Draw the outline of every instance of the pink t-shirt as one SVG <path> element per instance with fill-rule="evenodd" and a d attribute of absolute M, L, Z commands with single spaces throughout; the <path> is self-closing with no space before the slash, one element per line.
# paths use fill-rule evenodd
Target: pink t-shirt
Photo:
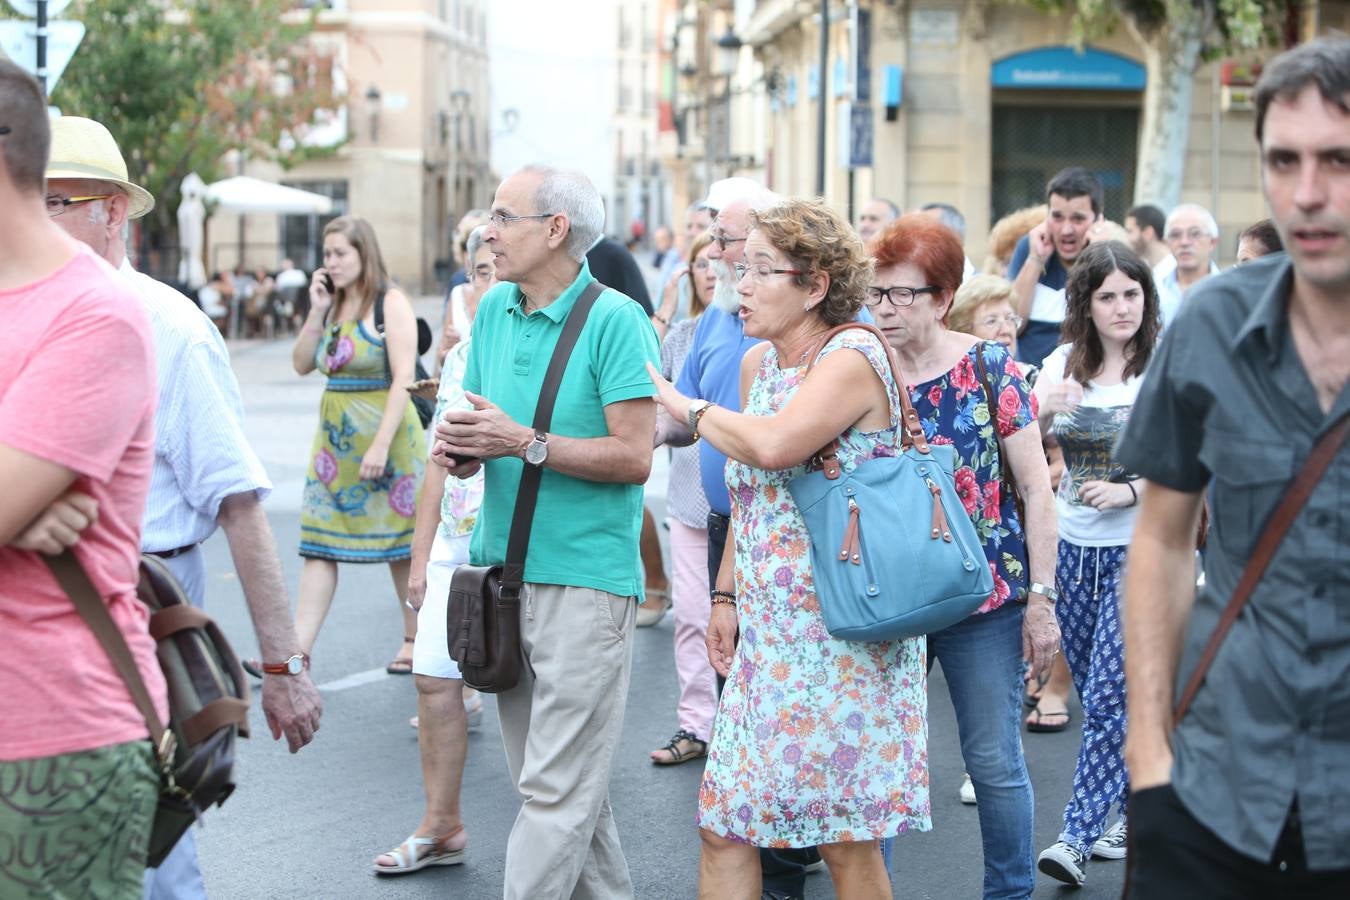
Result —
<path fill-rule="evenodd" d="M 73 486 L 98 500 L 98 521 L 82 534 L 75 552 L 125 636 L 162 718 L 166 713 L 165 686 L 148 631 L 148 611 L 135 597 L 141 523 L 153 459 L 153 417 L 156 387 L 151 332 L 146 314 L 131 288 L 105 263 L 84 249 L 48 278 L 0 295 L 0 443 L 67 468 L 78 474 Z M 26 759 L 75 752 L 145 738 L 149 732 L 125 685 L 87 625 L 36 554 L 0 546 L 0 760 Z"/>

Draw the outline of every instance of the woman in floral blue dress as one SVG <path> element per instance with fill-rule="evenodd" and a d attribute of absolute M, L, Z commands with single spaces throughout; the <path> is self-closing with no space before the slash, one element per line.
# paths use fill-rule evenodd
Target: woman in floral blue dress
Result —
<path fill-rule="evenodd" d="M 955 232 L 919 214 L 897 219 L 870 244 L 878 268 L 866 304 L 895 351 L 929 443 L 954 445 L 956 457 L 955 483 L 962 502 L 982 540 L 996 586 L 984 604 L 964 621 L 928 636 L 928 657 L 941 663 L 955 709 L 962 752 L 977 797 L 984 857 L 984 897 L 1029 897 L 1034 887 L 1033 799 L 1020 739 L 1024 659 L 1036 677 L 1047 671 L 1060 643 L 1052 601 L 1057 539 L 1054 502 L 1029 387 L 1004 346 L 946 328 L 946 318 L 962 278 L 964 252 Z M 1027 521 L 1019 521 L 1012 490 L 1002 482 L 1002 461 L 1005 455 L 1025 508 Z"/>
<path fill-rule="evenodd" d="M 864 643 L 833 639 L 826 630 L 813 584 L 807 527 L 787 488 L 822 447 L 838 437 L 840 465 L 847 471 L 869 458 L 894 454 L 900 400 L 886 349 L 873 332 L 845 330 L 820 346 L 830 328 L 856 319 L 872 272 L 862 244 L 847 223 L 821 202 L 793 200 L 755 215 L 738 273 L 744 334 L 766 340 L 746 353 L 742 366 L 743 414 L 684 397 L 652 369 L 665 408 L 727 454 L 732 522 L 708 631 L 709 655 L 715 669 L 726 678 L 700 795 L 698 819 L 701 830 L 700 898 L 755 900 L 762 894 L 757 847 L 819 847 L 841 898 L 889 898 L 892 892 L 877 840 L 930 826 L 926 748 L 927 730 L 923 640 Z M 807 364 L 819 351 L 818 361 L 806 378 Z"/>

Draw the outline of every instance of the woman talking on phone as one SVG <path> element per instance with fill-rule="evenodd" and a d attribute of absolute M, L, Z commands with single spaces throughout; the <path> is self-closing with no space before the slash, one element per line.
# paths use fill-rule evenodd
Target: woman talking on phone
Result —
<path fill-rule="evenodd" d="M 424 468 L 423 431 L 406 388 L 414 381 L 417 338 L 415 315 L 404 293 L 390 286 L 375 234 L 366 220 L 345 215 L 327 224 L 323 237 L 323 267 L 315 271 L 310 287 L 310 311 L 293 348 L 292 363 L 301 376 L 317 369 L 328 378 L 320 405 L 320 421 L 310 454 L 302 504 L 300 555 L 305 558 L 299 584 L 296 626 L 303 653 L 310 653 L 337 590 L 337 562 L 388 563 L 403 627 L 403 645 L 386 669 L 393 674 L 410 674 L 417 614 L 406 606 L 417 495 Z M 375 307 L 382 299 L 384 334 L 375 329 Z"/>

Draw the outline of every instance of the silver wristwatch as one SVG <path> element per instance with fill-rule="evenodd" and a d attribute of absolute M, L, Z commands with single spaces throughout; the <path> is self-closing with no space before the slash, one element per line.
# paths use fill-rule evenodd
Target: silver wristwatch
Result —
<path fill-rule="evenodd" d="M 1032 582 L 1029 586 L 1029 593 L 1038 593 L 1045 597 L 1053 603 L 1058 601 L 1058 594 L 1054 587 L 1037 582 Z"/>
<path fill-rule="evenodd" d="M 546 460 L 548 453 L 547 434 L 543 432 L 535 432 L 535 437 L 525 449 L 524 459 L 527 463 L 537 466 L 542 466 Z"/>

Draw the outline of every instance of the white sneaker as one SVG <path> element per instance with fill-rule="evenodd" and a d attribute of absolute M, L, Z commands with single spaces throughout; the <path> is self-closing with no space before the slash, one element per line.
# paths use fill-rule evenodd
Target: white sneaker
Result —
<path fill-rule="evenodd" d="M 1042 873 L 1072 886 L 1081 886 L 1085 881 L 1086 856 L 1078 850 L 1064 842 L 1060 841 L 1055 843 L 1041 853 L 1038 858 L 1037 867 Z"/>
<path fill-rule="evenodd" d="M 1125 819 L 1120 819 L 1097 840 L 1092 846 L 1091 855 L 1096 858 L 1117 860 L 1125 858 L 1127 843 L 1127 827 Z"/>
<path fill-rule="evenodd" d="M 963 777 L 963 782 L 960 788 L 959 795 L 961 803 L 967 805 L 974 805 L 977 801 L 974 787 L 970 776 L 967 772 Z"/>

